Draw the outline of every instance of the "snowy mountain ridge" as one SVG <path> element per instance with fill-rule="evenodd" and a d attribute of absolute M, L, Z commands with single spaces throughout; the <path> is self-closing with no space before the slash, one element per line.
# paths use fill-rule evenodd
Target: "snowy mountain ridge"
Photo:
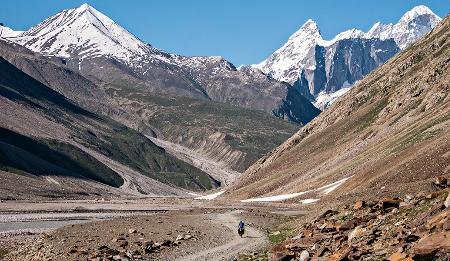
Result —
<path fill-rule="evenodd" d="M 312 57 L 316 45 L 327 47 L 332 45 L 341 40 L 358 38 L 363 39 L 370 39 L 377 38 L 383 40 L 393 38 L 399 47 L 403 49 L 429 31 L 443 19 L 436 15 L 427 7 L 420 4 L 404 14 L 396 24 L 383 24 L 379 21 L 366 33 L 358 29 L 354 28 L 340 33 L 331 40 L 324 40 L 321 35 L 317 23 L 311 19 L 307 20 L 288 40 L 285 44 L 265 60 L 257 64 L 251 66 L 261 70 L 276 79 L 293 84 L 299 78 L 302 69 L 315 67 Z"/>
<path fill-rule="evenodd" d="M 123 60 L 129 62 L 133 59 L 143 56 L 150 52 L 153 48 L 143 42 L 123 28 L 88 4 L 84 4 L 79 7 L 74 9 L 66 9 L 48 18 L 39 24 L 20 34 L 8 38 L 34 51 L 47 55 L 56 56 L 66 58 L 73 56 L 75 54 L 81 59 L 87 57 L 93 57 L 105 55 L 115 57 Z"/>

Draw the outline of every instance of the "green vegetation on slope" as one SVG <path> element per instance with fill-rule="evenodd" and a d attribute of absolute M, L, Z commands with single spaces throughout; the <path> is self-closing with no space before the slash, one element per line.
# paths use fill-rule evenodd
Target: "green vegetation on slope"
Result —
<path fill-rule="evenodd" d="M 173 185 L 188 189 L 198 189 L 202 190 L 214 188 L 220 184 L 210 178 L 207 174 L 192 166 L 165 153 L 165 150 L 157 146 L 144 136 L 136 131 L 122 125 L 115 124 L 111 121 L 107 120 L 108 124 L 103 126 L 97 126 L 96 131 L 83 131 L 77 133 L 77 137 L 82 144 L 100 152 L 106 156 L 132 168 L 149 177 L 164 183 Z"/>
<path fill-rule="evenodd" d="M 124 181 L 119 175 L 86 153 L 72 145 L 52 140 L 36 140 L 0 127 L 0 169 L 6 171 L 21 174 L 27 173 L 35 175 L 54 175 L 69 176 L 90 179 L 115 187 L 120 187 Z"/>
<path fill-rule="evenodd" d="M 171 156 L 140 133 L 110 119 L 95 114 L 79 107 L 63 96 L 37 81 L 0 57 L 0 96 L 30 108 L 35 112 L 42 115 L 68 130 L 74 141 L 98 152 L 114 160 L 129 166 L 147 176 L 155 179 L 164 183 L 189 189 L 200 190 L 214 188 L 218 183 L 200 170 Z M 3 129 L 1 157 L 3 168 L 18 173 L 27 172 L 38 175 L 64 175 L 84 177 L 117 187 L 123 184 L 122 178 L 117 174 L 93 158 L 74 146 L 66 143 L 54 140 L 37 140 Z M 12 156 L 10 150 L 21 150 L 19 155 L 35 160 L 40 164 L 28 164 L 27 160 Z"/>
<path fill-rule="evenodd" d="M 252 110 L 207 100 L 202 100 L 184 97 L 166 97 L 150 93 L 126 86 L 113 85 L 107 90 L 108 94 L 119 100 L 124 99 L 132 102 L 130 106 L 148 122 L 144 123 L 154 128 L 160 132 L 164 138 L 171 140 L 177 140 L 181 137 L 193 144 L 201 144 L 207 137 L 217 132 L 225 135 L 224 141 L 232 150 L 241 152 L 245 155 L 238 162 L 230 164 L 233 169 L 240 171 L 244 170 L 259 158 L 282 143 L 300 128 L 300 126 L 275 117 L 263 111 Z"/>

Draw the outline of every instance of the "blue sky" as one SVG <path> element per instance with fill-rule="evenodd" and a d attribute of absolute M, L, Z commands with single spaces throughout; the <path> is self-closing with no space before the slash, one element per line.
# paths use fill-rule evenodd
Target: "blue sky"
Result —
<path fill-rule="evenodd" d="M 353 0 L 340 1 L 334 0 L 317 0 L 311 1 L 289 0 L 226 0 L 222 1 L 200 0 L 98 0 L 2 0 L 0 12 L 0 22 L 16 30 L 24 30 L 63 9 L 76 7 L 86 2 L 118 23 L 143 40 L 160 49 L 184 55 L 220 55 L 237 65 L 244 64 L 258 63 L 277 49 L 310 17 L 317 22 L 324 38 L 329 39 L 341 31 L 354 27 L 367 31 L 375 22 L 380 21 L 385 23 L 398 21 L 401 15 L 416 5 L 424 4 L 431 8 L 437 15 L 443 17 L 450 12 L 450 2 L 446 0 L 423 1 L 415 0 L 376 0 L 371 1 Z"/>

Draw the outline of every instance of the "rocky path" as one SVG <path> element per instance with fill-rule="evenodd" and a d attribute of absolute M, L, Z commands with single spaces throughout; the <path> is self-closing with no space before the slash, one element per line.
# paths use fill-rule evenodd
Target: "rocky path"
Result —
<path fill-rule="evenodd" d="M 216 221 L 218 225 L 224 226 L 229 230 L 230 234 L 228 242 L 220 246 L 201 251 L 191 255 L 181 257 L 177 260 L 232 260 L 237 258 L 238 254 L 244 251 L 249 251 L 257 249 L 264 246 L 267 242 L 267 240 L 263 232 L 256 229 L 248 225 L 246 227 L 244 236 L 241 238 L 237 233 L 237 226 L 239 222 L 238 211 L 230 212 L 218 214 Z"/>

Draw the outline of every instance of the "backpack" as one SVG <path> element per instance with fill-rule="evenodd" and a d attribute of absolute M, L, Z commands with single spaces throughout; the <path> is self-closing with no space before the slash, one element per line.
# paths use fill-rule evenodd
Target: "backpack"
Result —
<path fill-rule="evenodd" d="M 239 229 L 242 230 L 244 229 L 244 222 L 242 221 L 240 221 L 239 225 Z"/>

